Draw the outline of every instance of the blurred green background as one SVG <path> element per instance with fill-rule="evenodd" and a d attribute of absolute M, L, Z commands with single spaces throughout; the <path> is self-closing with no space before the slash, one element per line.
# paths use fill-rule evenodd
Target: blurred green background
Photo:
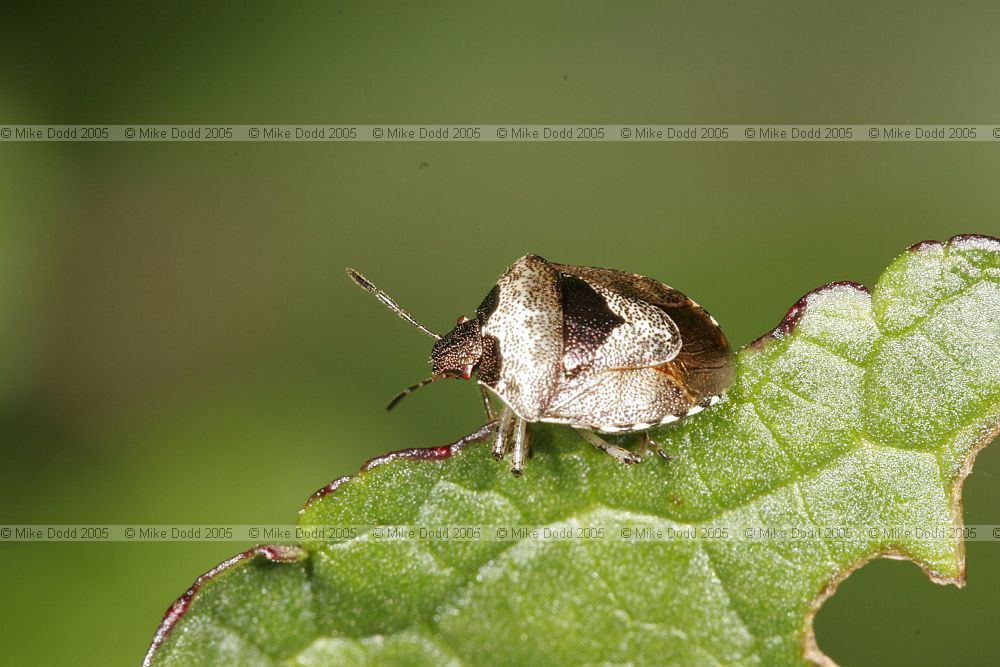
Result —
<path fill-rule="evenodd" d="M 482 423 L 480 403 L 472 387 L 458 382 L 430 386 L 387 416 L 383 405 L 400 388 L 426 376 L 430 342 L 348 282 L 342 267 L 357 266 L 432 328 L 443 329 L 473 310 L 506 265 L 529 250 L 560 262 L 627 269 L 668 281 L 709 308 L 739 345 L 772 328 L 797 298 L 820 283 L 848 279 L 871 284 L 896 254 L 915 241 L 967 232 L 1000 234 L 1000 144 L 246 144 L 4 144 L 0 147 L 0 523 L 291 523 L 309 493 L 385 450 L 450 442 Z M 789 3 L 765 6 L 560 3 L 536 6 L 306 4 L 260 10 L 115 3 L 105 8 L 35 6 L 5 9 L 0 29 L 0 123 L 865 123 L 1000 123 L 1000 54 L 995 37 L 1000 8 L 984 4 L 889 7 Z M 244 546 L 237 544 L 2 544 L 0 651 L 5 664 L 136 664 L 167 606 L 203 571 Z M 817 616 L 819 645 L 842 664 L 993 664 L 1000 581 L 1000 545 L 971 543 L 967 589 L 935 587 L 910 563 L 877 561 L 853 575 Z M 965 489 L 968 523 L 1000 523 L 1000 450 L 985 449 Z"/>

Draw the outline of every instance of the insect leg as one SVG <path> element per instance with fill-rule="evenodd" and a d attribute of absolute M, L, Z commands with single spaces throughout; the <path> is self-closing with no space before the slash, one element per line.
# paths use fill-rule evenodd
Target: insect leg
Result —
<path fill-rule="evenodd" d="M 492 408 L 487 390 L 480 384 L 479 387 L 487 417 L 489 421 L 496 421 L 496 416 Z"/>
<path fill-rule="evenodd" d="M 642 459 L 640 455 L 610 443 L 606 441 L 595 433 L 589 430 L 582 428 L 578 429 L 581 436 L 591 444 L 603 451 L 622 463 L 629 464 L 639 463 Z"/>
<path fill-rule="evenodd" d="M 516 476 L 520 476 L 523 471 L 524 462 L 527 451 L 527 440 L 526 421 L 521 418 L 517 418 L 514 428 L 514 439 L 512 457 L 512 465 L 511 472 Z"/>
<path fill-rule="evenodd" d="M 501 415 L 497 429 L 497 433 L 493 448 L 493 456 L 498 460 L 503 460 L 509 443 L 509 433 L 514 414 L 509 407 L 505 405 Z"/>
<path fill-rule="evenodd" d="M 654 440 L 647 432 L 643 432 L 639 447 L 637 453 L 643 458 L 648 451 L 653 451 L 665 461 L 670 462 L 670 456 L 665 452 L 660 444 Z"/>

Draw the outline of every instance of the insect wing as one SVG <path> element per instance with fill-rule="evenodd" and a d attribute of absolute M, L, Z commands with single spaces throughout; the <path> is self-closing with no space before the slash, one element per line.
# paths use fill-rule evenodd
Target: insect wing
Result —
<path fill-rule="evenodd" d="M 581 372 L 599 372 L 604 370 L 645 368 L 664 364 L 674 359 L 681 350 L 683 341 L 680 330 L 665 309 L 645 299 L 646 293 L 630 288 L 627 279 L 641 277 L 610 270 L 598 270 L 566 265 L 552 265 L 559 271 L 562 296 L 564 352 L 563 364 L 569 376 Z M 625 279 L 611 280 L 609 274 L 621 274 Z"/>

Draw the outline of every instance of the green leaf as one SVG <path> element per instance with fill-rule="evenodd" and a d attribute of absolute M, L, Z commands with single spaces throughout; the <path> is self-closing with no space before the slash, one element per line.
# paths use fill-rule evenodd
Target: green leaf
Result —
<path fill-rule="evenodd" d="M 826 659 L 814 642 L 811 618 L 840 581 L 867 561 L 880 556 L 913 559 L 936 583 L 964 584 L 964 543 L 954 531 L 933 532 L 930 539 L 892 531 L 892 527 L 961 527 L 961 486 L 977 451 L 996 435 L 1000 421 L 1000 240 L 968 236 L 911 247 L 885 271 L 872 294 L 854 283 L 831 284 L 810 293 L 795 305 L 778 328 L 738 352 L 738 381 L 721 404 L 655 433 L 670 462 L 651 456 L 637 466 L 623 466 L 591 447 L 570 428 L 533 425 L 533 455 L 521 479 L 491 458 L 485 441 L 388 455 L 317 493 L 301 514 L 300 525 L 539 525 L 552 530 L 603 527 L 603 539 L 378 540 L 363 531 L 357 538 L 310 541 L 282 551 L 263 547 L 204 577 L 170 610 L 146 658 L 153 664 L 457 664 L 799 664 Z M 741 526 L 866 527 L 848 539 L 740 539 Z M 694 539 L 634 539 L 643 529 Z M 726 539 L 713 539 L 712 528 L 730 531 Z M 627 528 L 633 539 L 618 539 Z"/>

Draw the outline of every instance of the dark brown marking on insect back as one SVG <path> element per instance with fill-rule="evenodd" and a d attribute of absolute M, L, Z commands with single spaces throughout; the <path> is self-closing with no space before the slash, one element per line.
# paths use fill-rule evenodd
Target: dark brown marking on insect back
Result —
<path fill-rule="evenodd" d="M 495 388 L 500 378 L 502 362 L 499 340 L 495 337 L 491 335 L 486 335 L 482 337 L 483 350 L 482 356 L 477 369 L 477 375 L 478 381 L 484 384 Z"/>
<path fill-rule="evenodd" d="M 624 323 L 624 319 L 611 311 L 605 299 L 584 280 L 560 272 L 559 279 L 563 316 L 562 334 L 564 343 L 563 358 L 563 365 L 566 371 L 571 374 L 584 368 L 591 362 L 596 352 L 604 343 L 615 329 Z"/>
<path fill-rule="evenodd" d="M 476 311 L 478 319 L 483 322 L 495 311 L 498 306 L 499 300 L 499 286 L 495 284 L 486 296 Z"/>

